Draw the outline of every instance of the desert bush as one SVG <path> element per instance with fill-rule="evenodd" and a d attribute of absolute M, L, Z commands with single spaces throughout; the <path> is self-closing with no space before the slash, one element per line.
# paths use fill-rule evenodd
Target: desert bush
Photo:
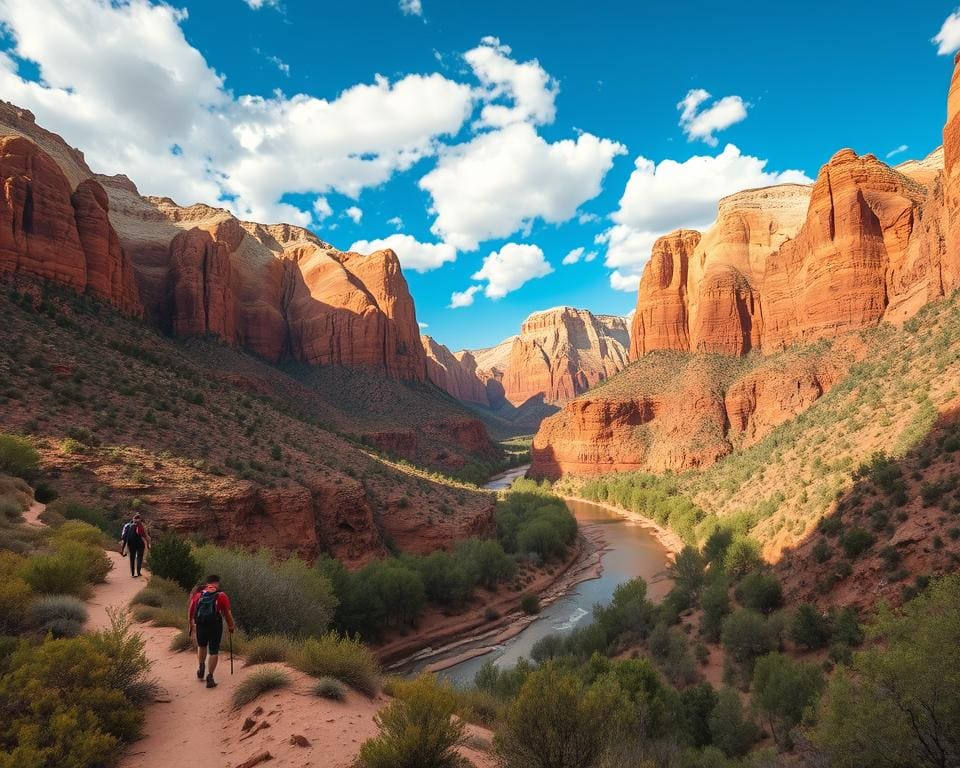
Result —
<path fill-rule="evenodd" d="M 142 635 L 131 631 L 130 619 L 125 611 L 115 607 L 107 607 L 109 626 L 93 633 L 89 637 L 94 647 L 112 661 L 107 676 L 108 683 L 112 689 L 120 690 L 128 700 L 136 704 L 145 704 L 154 694 L 157 688 L 156 683 L 148 678 L 150 663 L 145 654 L 145 642 Z"/>
<path fill-rule="evenodd" d="M 746 754 L 759 736 L 759 730 L 744 710 L 737 692 L 734 688 L 723 688 L 719 692 L 716 704 L 711 713 L 708 722 L 713 744 L 729 757 L 738 757 Z"/>
<path fill-rule="evenodd" d="M 0 635 L 16 633 L 22 624 L 33 599 L 33 594 L 29 584 L 24 579 L 12 574 L 3 574 L 0 568 Z"/>
<path fill-rule="evenodd" d="M 781 606 L 783 602 L 782 588 L 778 578 L 774 574 L 756 571 L 744 577 L 737 585 L 735 589 L 735 595 L 737 599 L 743 606 L 764 614 L 767 614 Z"/>
<path fill-rule="evenodd" d="M 522 595 L 520 605 L 522 610 L 529 615 L 534 615 L 540 613 L 540 604 L 539 597 L 535 594 L 529 594 Z"/>
<path fill-rule="evenodd" d="M 189 542 L 171 533 L 166 533 L 158 538 L 152 545 L 147 558 L 147 566 L 153 575 L 172 580 L 185 590 L 190 590 L 198 583 L 202 576 L 202 567 L 194 555 Z"/>
<path fill-rule="evenodd" d="M 519 479 L 514 483 L 509 494 L 497 503 L 496 519 L 498 540 L 506 552 L 535 553 L 545 560 L 561 559 L 577 536 L 576 520 L 562 499 L 532 480 Z"/>
<path fill-rule="evenodd" d="M 721 643 L 729 658 L 739 665 L 747 680 L 751 676 L 755 659 L 775 649 L 777 643 L 774 628 L 760 613 L 746 609 L 740 609 L 726 618 L 723 623 Z"/>
<path fill-rule="evenodd" d="M 343 701 L 346 697 L 346 690 L 343 684 L 334 678 L 326 677 L 318 679 L 312 690 L 315 695 L 321 698 L 337 701 Z"/>
<path fill-rule="evenodd" d="M 321 634 L 328 628 L 336 603 L 330 581 L 321 573 L 296 558 L 278 562 L 267 550 L 255 554 L 207 545 L 199 549 L 196 554 L 206 571 L 220 575 L 223 589 L 229 595 L 238 625 L 251 634 L 284 634 L 292 637 Z"/>
<path fill-rule="evenodd" d="M 262 635 L 252 637 L 246 642 L 244 655 L 246 666 L 268 663 L 286 662 L 293 649 L 293 645 L 288 637 L 280 635 Z"/>
<path fill-rule="evenodd" d="M 752 704 L 765 715 L 774 739 L 781 748 L 791 748 L 790 730 L 799 724 L 806 710 L 814 708 L 823 687 L 823 680 L 819 669 L 815 665 L 791 661 L 789 657 L 779 653 L 772 653 L 759 659 L 755 666 L 751 688 Z"/>
<path fill-rule="evenodd" d="M 105 536 L 103 532 L 91 524 L 80 520 L 66 520 L 51 530 L 50 536 L 55 546 L 64 543 L 73 543 L 86 545 L 95 548 L 104 548 L 111 543 Z"/>
<path fill-rule="evenodd" d="M 0 435 L 0 471 L 19 477 L 30 477 L 35 473 L 39 465 L 39 455 L 29 438 L 17 435 L 4 433 Z"/>
<path fill-rule="evenodd" d="M 81 629 L 87 618 L 87 611 L 83 602 L 73 595 L 42 595 L 31 605 L 29 613 L 29 622 L 31 626 L 42 633 L 52 631 L 55 636 L 75 636 L 78 632 L 60 634 L 57 630 L 69 626 L 77 627 Z"/>
<path fill-rule="evenodd" d="M 4 746 L 4 766 L 29 766 L 33 768 L 59 768 L 63 766 L 102 766 L 124 741 L 131 741 L 138 735 L 143 719 L 143 712 L 112 683 L 114 659 L 106 655 L 90 636 L 70 639 L 49 640 L 39 645 L 21 644 L 7 660 L 7 672 L 0 677 L 0 701 L 4 710 L 0 722 L 0 742 Z"/>
<path fill-rule="evenodd" d="M 874 536 L 864 529 L 859 527 L 854 527 L 841 537 L 841 544 L 848 558 L 855 559 L 868 550 L 874 543 Z"/>
<path fill-rule="evenodd" d="M 701 598 L 701 606 L 703 610 L 700 625 L 701 631 L 706 639 L 710 642 L 719 642 L 721 635 L 723 619 L 730 613 L 729 587 L 725 575 L 721 575 L 713 578 L 703 591 Z"/>
<path fill-rule="evenodd" d="M 83 505 L 73 499 L 56 499 L 48 505 L 47 509 L 50 513 L 60 515 L 66 520 L 72 520 L 84 522 L 104 532 L 109 532 L 113 527 L 104 511 L 96 508 Z"/>
<path fill-rule="evenodd" d="M 809 650 L 813 650 L 825 647 L 831 640 L 831 629 L 829 617 L 823 616 L 815 606 L 808 604 L 800 604 L 795 611 L 789 627 L 789 636 L 794 643 Z"/>
<path fill-rule="evenodd" d="M 507 766 L 548 766 L 556 764 L 569 768 L 594 768 L 609 754 L 616 739 L 627 726 L 632 707 L 615 677 L 607 676 L 587 686 L 575 674 L 560 669 L 554 662 L 528 675 L 516 698 L 505 711 L 502 725 L 496 732 L 495 749 L 498 756 Z M 562 762 L 552 760 L 554 755 L 564 755 Z"/>
<path fill-rule="evenodd" d="M 280 668 L 269 667 L 255 671 L 248 676 L 235 687 L 231 700 L 233 709 L 237 710 L 268 692 L 289 686 L 291 681 L 289 674 Z"/>
<path fill-rule="evenodd" d="M 157 607 L 139 604 L 133 607 L 132 612 L 135 619 L 140 622 L 149 623 L 158 627 L 168 627 L 188 631 L 189 623 L 186 614 L 186 607 L 177 608 Z"/>
<path fill-rule="evenodd" d="M 64 594 L 85 597 L 89 590 L 88 584 L 89 564 L 86 557 L 74 557 L 59 552 L 51 554 L 41 554 L 31 557 L 25 561 L 19 570 L 18 575 L 29 584 L 33 591 L 43 594 Z"/>
<path fill-rule="evenodd" d="M 378 736 L 363 743 L 356 764 L 358 768 L 400 768 L 407 766 L 422 768 L 460 768 L 464 763 L 455 749 L 463 741 L 464 723 L 454 716 L 458 700 L 451 686 L 438 683 L 432 676 L 422 676 L 413 681 L 396 685 L 396 699 L 376 715 L 375 720 L 380 732 Z"/>
<path fill-rule="evenodd" d="M 759 545 L 751 539 L 741 537 L 734 539 L 727 549 L 724 559 L 724 570 L 735 579 L 739 578 L 760 567 L 762 563 L 760 555 Z"/>
<path fill-rule="evenodd" d="M 380 673 L 379 665 L 373 655 L 358 639 L 342 636 L 334 632 L 330 632 L 318 637 L 307 638 L 291 655 L 291 662 L 293 666 L 314 677 L 333 677 L 370 696 L 374 695 L 378 690 Z"/>
<path fill-rule="evenodd" d="M 812 554 L 816 562 L 823 563 L 830 559 L 832 553 L 828 543 L 824 538 L 819 538 L 812 549 Z"/>

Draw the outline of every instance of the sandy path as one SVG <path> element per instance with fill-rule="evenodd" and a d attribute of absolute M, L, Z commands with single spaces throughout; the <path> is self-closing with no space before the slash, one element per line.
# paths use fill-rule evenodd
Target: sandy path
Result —
<path fill-rule="evenodd" d="M 36 501 L 33 501 L 28 510 L 23 513 L 25 523 L 30 526 L 35 527 L 43 527 L 46 525 L 39 519 L 39 515 L 45 510 L 46 505 Z"/>
<path fill-rule="evenodd" d="M 235 712 L 229 703 L 235 686 L 258 667 L 245 669 L 238 658 L 235 662 L 235 674 L 231 676 L 226 640 L 223 645 L 217 677 L 218 687 L 209 691 L 195 676 L 196 656 L 193 652 L 172 653 L 168 647 L 177 630 L 140 624 L 135 627 L 144 637 L 147 656 L 152 661 L 151 674 L 161 688 L 158 702 L 147 706 L 143 738 L 129 746 L 119 762 L 119 768 L 234 768 L 268 751 L 272 758 L 266 765 L 278 768 L 350 768 L 363 741 L 377 734 L 373 715 L 389 701 L 382 696 L 371 699 L 349 690 L 345 702 L 331 702 L 311 695 L 313 679 L 291 669 L 292 687 L 267 694 Z M 88 629 L 96 629 L 108 625 L 107 607 L 125 607 L 146 582 L 146 578 L 130 578 L 128 561 L 116 552 L 107 552 L 114 565 L 105 583 L 96 587 L 89 603 Z M 494 764 L 487 754 L 466 747 L 461 751 L 480 768 L 488 768 Z M 478 729 L 470 729 L 481 741 L 489 739 L 490 734 Z M 254 724 L 245 732 L 242 727 L 251 720 Z"/>

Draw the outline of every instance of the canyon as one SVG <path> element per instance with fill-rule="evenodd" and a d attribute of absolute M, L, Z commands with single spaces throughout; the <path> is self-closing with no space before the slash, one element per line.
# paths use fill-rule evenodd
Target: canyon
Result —
<path fill-rule="evenodd" d="M 535 312 L 522 323 L 520 333 L 493 347 L 454 353 L 428 336 L 423 339 L 428 361 L 428 376 L 432 382 L 458 399 L 485 407 L 509 416 L 514 408 L 545 414 L 620 371 L 628 364 L 630 341 L 627 320 L 613 315 L 596 315 L 587 310 L 563 306 Z"/>
<path fill-rule="evenodd" d="M 455 474 L 467 467 L 496 467 L 500 455 L 480 420 L 430 385 L 413 302 L 396 253 L 386 249 L 367 255 L 340 251 L 301 227 L 243 222 L 227 211 L 201 204 L 182 206 L 167 198 L 141 196 L 129 178 L 93 174 L 80 152 L 37 124 L 31 112 L 0 102 L 0 276 L 4 283 L 1 375 L 13 399 L 5 399 L 4 427 L 36 435 L 46 470 L 77 499 L 119 509 L 140 503 L 158 526 L 226 543 L 264 546 L 312 557 L 327 551 L 350 563 L 361 563 L 393 546 L 422 553 L 492 529 L 493 498 L 471 486 L 425 478 L 399 459 Z M 75 449 L 62 447 L 66 434 L 79 435 Z M 129 465 L 142 466 L 131 480 Z"/>
<path fill-rule="evenodd" d="M 821 169 L 813 186 L 790 184 L 740 192 L 720 200 L 716 221 L 705 233 L 681 229 L 658 238 L 642 275 L 631 332 L 630 367 L 608 382 L 569 402 L 542 424 L 532 446 L 533 474 L 554 479 L 566 473 L 599 473 L 631 470 L 678 471 L 707 466 L 736 450 L 756 443 L 778 425 L 800 414 L 837 384 L 868 353 L 856 333 L 886 323 L 901 327 L 929 303 L 950 296 L 960 285 L 960 64 L 951 82 L 943 144 L 926 158 L 891 167 L 869 154 L 860 157 L 847 148 L 836 153 Z"/>

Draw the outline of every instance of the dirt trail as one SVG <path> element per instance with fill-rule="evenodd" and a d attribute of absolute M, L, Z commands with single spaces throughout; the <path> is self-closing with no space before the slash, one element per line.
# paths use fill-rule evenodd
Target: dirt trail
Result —
<path fill-rule="evenodd" d="M 378 733 L 373 717 L 388 700 L 382 696 L 371 699 L 349 690 L 344 702 L 331 702 L 311 695 L 313 679 L 290 669 L 292 687 L 268 694 L 235 712 L 230 703 L 235 686 L 259 667 L 245 669 L 239 659 L 235 661 L 235 674 L 231 676 L 226 637 L 217 674 L 218 687 L 210 691 L 196 677 L 196 655 L 192 652 L 171 652 L 168 646 L 178 630 L 138 624 L 134 627 L 145 639 L 147 656 L 152 662 L 151 675 L 162 689 L 157 702 L 147 706 L 143 737 L 129 746 L 119 762 L 119 768 L 234 768 L 267 751 L 272 756 L 267 765 L 273 768 L 349 768 L 356 757 L 361 743 Z M 130 578 L 128 561 L 116 552 L 107 552 L 115 567 L 109 572 L 106 583 L 96 587 L 89 605 L 88 629 L 97 629 L 108 624 L 108 606 L 126 607 L 135 594 L 145 585 L 148 577 Z M 489 755 L 466 747 L 461 751 L 480 768 L 493 766 Z M 482 741 L 490 735 L 472 727 L 470 732 Z M 253 720 L 247 732 L 242 727 Z"/>

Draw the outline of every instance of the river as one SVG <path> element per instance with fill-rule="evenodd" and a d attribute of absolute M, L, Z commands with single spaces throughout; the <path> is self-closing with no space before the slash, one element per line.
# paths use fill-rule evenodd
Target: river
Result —
<path fill-rule="evenodd" d="M 575 516 L 582 529 L 591 526 L 601 526 L 607 549 L 601 555 L 603 570 L 599 577 L 579 584 L 571 592 L 544 608 L 540 615 L 520 634 L 495 647 L 491 651 L 437 673 L 457 685 L 468 685 L 480 667 L 489 659 L 502 668 L 512 666 L 522 656 L 529 657 L 533 645 L 542 638 L 553 633 L 566 634 L 578 626 L 590 622 L 592 605 L 608 603 L 618 585 L 637 577 L 647 580 L 649 597 L 661 599 L 671 586 L 663 574 L 669 563 L 667 550 L 646 527 L 589 502 L 569 500 L 567 506 Z M 524 476 L 528 466 L 521 466 L 492 478 L 484 487 L 490 490 L 501 490 L 509 487 L 515 478 Z"/>

